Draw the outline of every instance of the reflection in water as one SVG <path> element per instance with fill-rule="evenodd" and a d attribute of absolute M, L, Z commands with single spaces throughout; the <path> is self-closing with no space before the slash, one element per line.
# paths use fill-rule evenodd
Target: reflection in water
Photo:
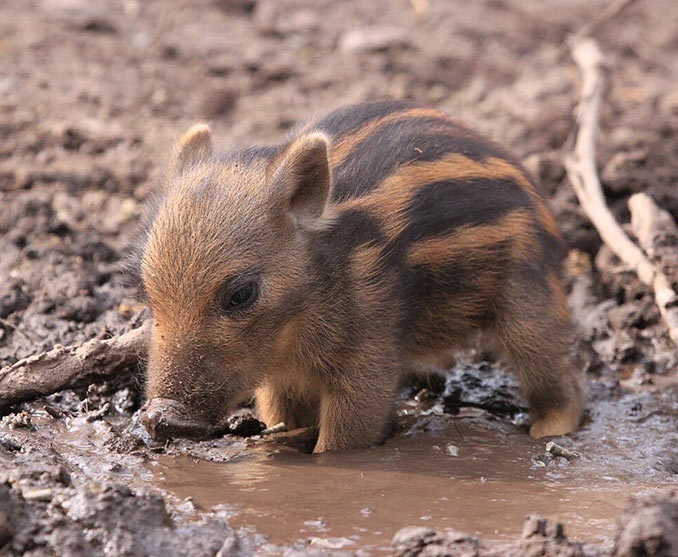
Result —
<path fill-rule="evenodd" d="M 351 538 L 357 543 L 354 547 L 387 548 L 395 531 L 406 525 L 423 525 L 435 528 L 450 528 L 500 541 L 516 539 L 526 515 L 535 512 L 566 521 L 570 537 L 599 541 L 608 539 L 629 495 L 644 490 L 642 483 L 628 483 L 628 478 L 605 475 L 598 465 L 583 458 L 576 462 L 558 461 L 544 466 L 533 458 L 542 454 L 544 444 L 512 429 L 503 434 L 494 424 L 441 417 L 442 424 L 437 431 L 397 436 L 386 445 L 369 450 L 311 456 L 298 454 L 255 455 L 229 463 L 198 462 L 183 458 L 159 456 L 155 471 L 157 484 L 180 498 L 191 496 L 195 503 L 205 508 L 223 504 L 234 505 L 240 512 L 231 519 L 232 526 L 251 526 L 275 543 L 287 544 L 310 536 Z"/>

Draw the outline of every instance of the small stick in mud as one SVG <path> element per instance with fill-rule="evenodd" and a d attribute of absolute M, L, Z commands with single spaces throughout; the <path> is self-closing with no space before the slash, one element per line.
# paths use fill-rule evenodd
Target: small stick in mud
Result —
<path fill-rule="evenodd" d="M 562 457 L 568 460 L 574 460 L 580 458 L 579 454 L 563 447 L 552 441 L 546 444 L 546 452 L 549 453 L 555 457 Z"/>
<path fill-rule="evenodd" d="M 263 436 L 272 435 L 277 433 L 286 432 L 289 430 L 284 422 L 279 422 L 281 423 L 276 424 L 261 431 L 260 435 Z"/>
<path fill-rule="evenodd" d="M 26 358 L 0 370 L 0 409 L 30 399 L 51 394 L 57 391 L 73 387 L 89 379 L 110 376 L 137 365 L 139 357 L 145 353 L 150 324 L 150 319 L 138 328 L 130 330 L 122 335 L 103 340 L 93 339 L 78 346 L 55 346 L 52 350 Z"/>
<path fill-rule="evenodd" d="M 93 422 L 103 418 L 109 413 L 111 406 L 110 402 L 106 402 L 102 407 L 97 410 L 91 412 L 87 415 L 86 422 Z"/>
<path fill-rule="evenodd" d="M 673 312 L 668 312 L 669 292 L 675 296 L 668 280 L 662 271 L 654 266 L 640 248 L 631 241 L 615 218 L 607 205 L 596 169 L 596 140 L 603 87 L 603 56 L 596 42 L 588 38 L 573 40 L 571 45 L 572 55 L 582 74 L 582 89 L 577 111 L 577 130 L 574 150 L 565 158 L 565 165 L 569 179 L 583 209 L 599 233 L 602 239 L 622 261 L 633 269 L 641 281 L 654 289 L 656 302 L 668 327 L 669 334 L 674 343 L 678 345 L 678 322 Z"/>
<path fill-rule="evenodd" d="M 51 501 L 53 494 L 53 490 L 50 488 L 32 489 L 28 488 L 21 491 L 24 500 L 29 501 Z"/>

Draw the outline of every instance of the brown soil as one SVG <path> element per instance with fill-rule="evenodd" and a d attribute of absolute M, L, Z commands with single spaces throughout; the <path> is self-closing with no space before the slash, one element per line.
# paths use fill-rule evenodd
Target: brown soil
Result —
<path fill-rule="evenodd" d="M 163 0 L 5 0 L 0 11 L 0 367 L 53 347 L 124 332 L 142 308 L 125 284 L 120 265 L 176 136 L 197 119 L 209 119 L 221 147 L 277 141 L 307 117 L 341 104 L 384 97 L 412 99 L 442 108 L 511 148 L 542 181 L 572 251 L 568 260 L 570 300 L 580 327 L 575 353 L 589 374 L 591 399 L 584 429 L 558 442 L 582 455 L 574 462 L 543 456 L 543 445 L 525 436 L 523 407 L 512 380 L 474 354 L 450 372 L 445 389 L 413 399 L 416 388 L 402 394 L 399 430 L 384 446 L 357 454 L 316 459 L 300 454 L 289 437 L 247 442 L 238 437 L 152 446 L 138 424 L 142 380 L 137 373 L 8 409 L 0 426 L 0 553 L 42 555 L 113 555 L 317 552 L 379 553 L 402 544 L 402 555 L 437 555 L 458 544 L 459 554 L 560 554 L 677 555 L 674 536 L 660 534 L 677 526 L 667 518 L 650 534 L 627 519 L 615 534 L 614 518 L 621 515 L 628 495 L 678 481 L 678 357 L 665 332 L 650 293 L 611 256 L 579 208 L 563 171 L 562 156 L 569 144 L 579 77 L 564 41 L 601 11 L 603 0 L 532 0 L 430 1 L 424 14 L 414 10 L 422 1 Z M 608 80 L 601 126 L 599 166 L 606 194 L 619 220 L 628 222 L 627 197 L 645 190 L 678 219 L 678 6 L 674 0 L 639 1 L 594 33 L 607 59 Z M 532 521 L 520 537 L 522 520 L 531 510 L 558 518 L 583 545 L 565 544 L 552 523 L 547 527 Z M 670 503 L 644 500 L 631 508 L 651 516 Z M 411 532 L 389 542 L 399 528 L 418 525 L 430 530 Z M 466 531 L 468 535 L 442 532 L 446 528 Z"/>

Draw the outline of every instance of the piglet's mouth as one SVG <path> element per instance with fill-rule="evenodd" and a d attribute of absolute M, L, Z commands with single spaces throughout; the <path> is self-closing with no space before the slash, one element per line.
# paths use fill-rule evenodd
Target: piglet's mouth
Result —
<path fill-rule="evenodd" d="M 142 423 L 152 438 L 157 441 L 162 441 L 176 437 L 196 439 L 203 439 L 215 435 L 225 428 L 201 421 L 195 418 L 186 406 L 175 400 L 164 398 L 155 398 L 150 401 L 141 419 Z"/>

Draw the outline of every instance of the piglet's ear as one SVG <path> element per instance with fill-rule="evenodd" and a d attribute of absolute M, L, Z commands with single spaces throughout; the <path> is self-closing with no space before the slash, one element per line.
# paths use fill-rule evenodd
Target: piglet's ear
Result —
<path fill-rule="evenodd" d="M 176 145 L 173 163 L 173 170 L 175 175 L 179 176 L 186 172 L 186 170 L 202 161 L 208 159 L 212 154 L 212 146 L 211 133 L 208 125 L 204 123 L 199 123 L 194 125 L 180 137 Z"/>
<path fill-rule="evenodd" d="M 318 132 L 314 132 L 300 137 L 292 141 L 278 158 L 272 162 L 271 178 L 274 189 L 282 194 L 283 198 L 284 208 L 301 227 L 311 225 L 323 214 L 330 187 L 330 174 L 328 158 L 328 145 L 329 141 L 326 135 Z"/>

